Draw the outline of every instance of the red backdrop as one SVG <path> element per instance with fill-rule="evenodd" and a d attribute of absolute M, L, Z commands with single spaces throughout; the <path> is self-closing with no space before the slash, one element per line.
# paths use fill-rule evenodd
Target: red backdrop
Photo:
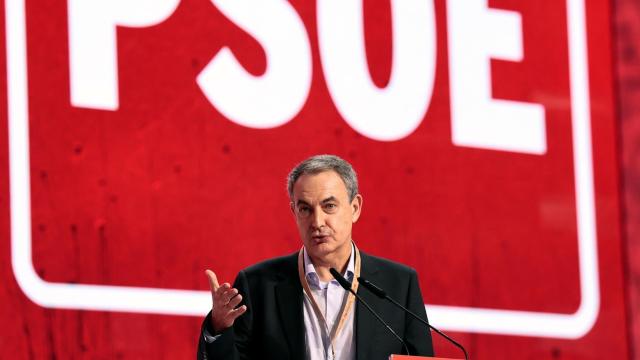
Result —
<path fill-rule="evenodd" d="M 490 8 L 518 12 L 522 19 L 522 61 L 491 60 L 492 98 L 540 104 L 545 108 L 546 152 L 540 155 L 458 146 L 452 140 L 447 2 L 435 1 L 436 54 L 433 93 L 426 113 L 416 130 L 396 141 L 377 141 L 352 129 L 338 110 L 325 79 L 319 48 L 315 2 L 291 1 L 307 31 L 313 69 L 309 94 L 300 111 L 286 124 L 268 129 L 247 128 L 229 120 L 209 102 L 195 80 L 214 55 L 227 45 L 247 70 L 258 77 L 267 70 L 267 57 L 260 43 L 227 18 L 208 0 L 184 0 L 164 22 L 144 28 L 121 27 L 117 29 L 119 107 L 111 111 L 71 105 L 67 6 L 63 1 L 26 1 L 26 35 L 30 145 L 32 260 L 36 273 L 47 282 L 193 290 L 208 290 L 203 270 L 212 267 L 222 279 L 231 281 L 238 270 L 267 257 L 293 252 L 300 247 L 283 181 L 295 162 L 315 153 L 334 153 L 349 160 L 357 170 L 364 199 L 363 216 L 353 235 L 359 246 L 367 252 L 406 263 L 418 270 L 424 298 L 429 305 L 567 314 L 577 311 L 581 301 L 574 157 L 575 128 L 572 122 L 571 68 L 566 4 L 556 1 L 489 1 Z M 487 333 L 480 324 L 477 330 L 451 332 L 468 348 L 472 358 L 627 358 L 630 345 L 625 307 L 618 166 L 618 145 L 614 88 L 610 2 L 602 0 L 586 3 L 586 29 L 598 271 L 599 301 L 595 324 L 577 339 L 548 335 L 523 334 Z M 8 102 L 0 102 L 3 124 L 0 128 L 0 202 L 1 266 L 0 350 L 12 358 L 187 358 L 195 356 L 200 317 L 50 308 L 32 302 L 17 283 L 11 266 L 9 161 Z M 390 4 L 364 2 L 367 66 L 374 84 L 386 87 L 393 67 Z M 439 356 L 459 356 L 455 349 L 437 339 L 436 351 Z M 4 99 L 13 89 L 3 76 Z"/>
<path fill-rule="evenodd" d="M 620 0 L 615 2 L 614 10 L 616 49 L 615 53 L 619 116 L 620 120 L 620 154 L 623 176 L 622 180 L 624 196 L 622 205 L 623 213 L 623 224 L 627 266 L 627 291 L 629 299 L 628 306 L 632 345 L 632 357 L 636 359 L 640 358 L 640 165 L 639 161 L 640 157 L 640 88 L 637 84 L 637 80 L 640 74 L 640 5 L 635 1 Z"/>

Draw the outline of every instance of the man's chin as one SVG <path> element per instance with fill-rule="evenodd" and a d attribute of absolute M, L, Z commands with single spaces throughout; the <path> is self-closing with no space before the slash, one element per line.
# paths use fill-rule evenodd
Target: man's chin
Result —
<path fill-rule="evenodd" d="M 310 254 L 315 257 L 321 257 L 325 255 L 329 254 L 335 251 L 335 245 L 328 241 L 317 241 L 313 238 L 305 247 Z"/>

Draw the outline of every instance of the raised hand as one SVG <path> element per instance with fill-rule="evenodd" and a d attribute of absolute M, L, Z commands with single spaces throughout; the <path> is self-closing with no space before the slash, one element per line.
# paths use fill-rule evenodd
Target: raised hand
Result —
<path fill-rule="evenodd" d="M 231 287 L 230 283 L 225 283 L 219 285 L 217 277 L 213 271 L 207 269 L 205 273 L 208 278 L 211 291 L 213 304 L 212 307 L 212 314 L 211 319 L 213 328 L 216 333 L 219 333 L 232 326 L 235 320 L 247 310 L 246 304 L 236 308 L 242 300 L 242 296 L 239 294 L 237 289 Z"/>

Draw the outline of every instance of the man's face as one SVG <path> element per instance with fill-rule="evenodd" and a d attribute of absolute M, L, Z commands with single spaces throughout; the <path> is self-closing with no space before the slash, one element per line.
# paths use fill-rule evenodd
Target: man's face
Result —
<path fill-rule="evenodd" d="M 359 194 L 350 202 L 346 187 L 339 175 L 333 171 L 326 171 L 315 174 L 302 175 L 294 184 L 291 208 L 294 214 L 299 232 L 307 251 L 312 258 L 323 261 L 327 256 L 348 253 L 351 239 L 352 226 L 359 218 L 362 202 L 362 198 Z"/>

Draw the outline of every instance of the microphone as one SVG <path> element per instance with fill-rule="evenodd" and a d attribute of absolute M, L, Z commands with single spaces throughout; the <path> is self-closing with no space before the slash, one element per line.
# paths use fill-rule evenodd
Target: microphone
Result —
<path fill-rule="evenodd" d="M 401 342 L 405 351 L 407 355 L 411 355 L 406 344 L 403 340 L 366 302 L 351 289 L 351 283 L 346 279 L 334 268 L 330 268 L 330 272 L 338 282 L 344 289 L 348 291 L 355 296 L 357 300 L 367 308 L 381 324 L 385 326 L 395 337 L 399 341 Z"/>
<path fill-rule="evenodd" d="M 468 360 L 468 356 L 467 352 L 463 346 L 421 318 L 416 314 L 405 307 L 392 298 L 388 296 L 384 290 L 362 277 L 359 277 L 358 280 L 359 284 L 363 285 L 365 288 L 380 298 L 385 299 L 389 301 L 406 312 L 416 319 L 430 328 L 450 342 L 463 351 L 465 359 Z"/>

